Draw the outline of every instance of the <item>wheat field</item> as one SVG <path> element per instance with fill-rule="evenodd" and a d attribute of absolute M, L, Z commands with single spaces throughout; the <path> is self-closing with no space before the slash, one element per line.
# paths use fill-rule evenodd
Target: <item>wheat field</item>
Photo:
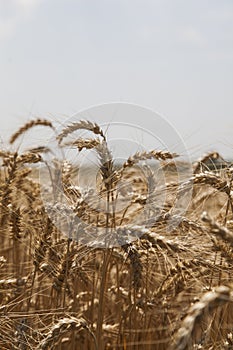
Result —
<path fill-rule="evenodd" d="M 192 174 L 184 181 L 178 179 L 176 168 L 180 156 L 164 150 L 150 150 L 132 155 L 122 164 L 115 164 L 106 136 L 98 124 L 82 120 L 66 126 L 58 135 L 50 120 L 36 119 L 26 124 L 12 135 L 9 146 L 1 150 L 0 199 L 0 349 L 17 349 L 98 350 L 109 349 L 182 350 L 195 349 L 214 350 L 233 349 L 233 286 L 232 282 L 233 254 L 233 210 L 232 193 L 233 167 L 216 152 L 209 153 L 192 164 Z M 17 141 L 34 127 L 51 128 L 58 146 L 65 153 L 70 147 L 78 153 L 92 150 L 95 154 L 99 167 L 95 190 L 81 186 L 76 182 L 78 166 L 65 159 L 61 161 L 54 159 L 53 172 L 47 171 L 46 180 L 41 184 L 39 177 L 48 167 L 46 155 L 53 153 L 45 143 L 38 147 L 25 151 L 15 147 Z M 184 199 L 187 193 L 191 196 L 182 214 L 175 211 L 177 197 Z M 79 132 L 85 130 L 89 137 L 79 137 Z M 51 186 L 43 186 L 50 181 Z M 153 160 L 157 165 L 150 165 Z M 162 182 L 160 173 L 164 174 Z"/>

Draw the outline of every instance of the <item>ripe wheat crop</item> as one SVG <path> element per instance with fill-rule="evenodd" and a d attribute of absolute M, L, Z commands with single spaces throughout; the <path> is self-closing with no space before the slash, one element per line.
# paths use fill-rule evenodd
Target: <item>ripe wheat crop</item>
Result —
<path fill-rule="evenodd" d="M 41 349 L 74 350 L 141 349 L 150 350 L 233 349 L 233 234 L 232 167 L 215 151 L 194 162 L 192 176 L 181 183 L 177 179 L 175 165 L 180 156 L 164 150 L 150 150 L 132 155 L 122 164 L 116 164 L 108 145 L 108 137 L 98 124 L 83 120 L 67 126 L 58 134 L 50 120 L 38 119 L 25 124 L 11 136 L 9 150 L 0 150 L 1 163 L 0 186 L 0 349 Z M 76 153 L 91 151 L 95 154 L 99 167 L 95 188 L 85 188 L 75 179 L 80 166 L 67 159 L 53 159 L 53 172 L 48 172 L 51 186 L 46 188 L 47 180 L 42 184 L 37 173 L 48 168 L 47 155 L 54 153 L 45 143 L 29 150 L 20 151 L 13 147 L 23 134 L 30 135 L 30 128 L 51 128 L 58 147 L 64 155 L 67 149 L 74 149 Z M 182 214 L 174 210 L 177 196 L 184 196 L 192 187 L 192 192 L 189 203 Z M 165 181 L 161 184 L 157 176 L 160 171 L 165 173 Z M 156 166 L 143 165 L 147 160 L 154 161 Z M 215 161 L 221 159 L 222 168 L 215 166 Z M 42 191 L 46 193 L 47 203 L 45 203 Z M 84 139 L 82 131 L 89 136 Z"/>

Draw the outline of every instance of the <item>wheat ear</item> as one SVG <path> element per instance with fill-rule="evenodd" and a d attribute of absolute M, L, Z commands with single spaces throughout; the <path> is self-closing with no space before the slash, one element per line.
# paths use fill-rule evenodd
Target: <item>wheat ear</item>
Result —
<path fill-rule="evenodd" d="M 134 156 L 129 157 L 125 163 L 123 164 L 123 168 L 131 167 L 132 166 L 143 160 L 148 160 L 152 159 L 159 160 L 165 160 L 172 159 L 177 156 L 177 154 L 168 152 L 169 151 L 165 151 L 157 150 L 159 151 L 153 150 L 152 151 L 146 152 L 138 152 L 133 155 Z"/>
<path fill-rule="evenodd" d="M 62 131 L 57 137 L 58 142 L 61 143 L 63 139 L 69 135 L 70 134 L 77 130 L 87 130 L 92 132 L 97 135 L 99 135 L 105 140 L 106 140 L 102 129 L 99 126 L 99 125 L 90 121 L 80 120 L 79 122 L 73 123 L 69 125 L 62 130 Z"/>
<path fill-rule="evenodd" d="M 205 154 L 195 163 L 194 164 L 193 169 L 193 173 L 196 174 L 202 171 L 204 167 L 207 171 L 208 169 L 206 163 L 209 161 L 215 160 L 219 158 L 221 158 L 218 152 L 210 152 L 206 154 Z"/>
<path fill-rule="evenodd" d="M 71 330 L 79 331 L 85 328 L 94 339 L 95 345 L 96 350 L 97 346 L 94 334 L 93 333 L 87 323 L 83 318 L 68 317 L 64 317 L 51 327 L 50 331 L 48 332 L 46 336 L 39 344 L 36 348 L 36 350 L 44 350 L 48 349 L 57 344 L 63 334 Z"/>
<path fill-rule="evenodd" d="M 63 146 L 77 147 L 79 151 L 82 151 L 84 149 L 90 149 L 94 148 L 100 144 L 100 140 L 98 138 L 96 139 L 92 139 L 94 138 L 86 139 L 80 138 L 74 141 L 64 143 Z"/>
<path fill-rule="evenodd" d="M 135 244 L 130 243 L 128 244 L 121 245 L 123 250 L 127 255 L 127 256 L 131 263 L 132 271 L 133 275 L 132 284 L 136 291 L 142 286 L 142 277 L 143 265 L 141 259 L 141 255 Z"/>
<path fill-rule="evenodd" d="M 212 234 L 213 234 L 226 241 L 231 244 L 232 247 L 233 245 L 233 233 L 229 230 L 226 227 L 222 226 L 213 220 L 207 213 L 208 212 L 203 212 L 201 217 L 203 221 L 207 223 L 210 228 Z"/>
<path fill-rule="evenodd" d="M 192 184 L 209 185 L 219 191 L 226 193 L 229 197 L 230 190 L 227 181 L 223 180 L 219 175 L 211 173 L 212 172 L 203 172 L 205 173 L 200 173 L 196 174 L 187 181 L 182 184 L 179 189 L 179 192 L 182 193 L 189 189 Z"/>
<path fill-rule="evenodd" d="M 100 168 L 101 174 L 106 185 L 108 179 L 111 182 L 113 179 L 113 161 L 111 153 L 109 149 L 108 148 L 106 141 L 104 141 L 101 143 L 95 148 L 98 155 L 100 164 Z"/>
<path fill-rule="evenodd" d="M 46 126 L 51 128 L 54 129 L 54 128 L 51 122 L 45 119 L 41 119 L 39 118 L 35 120 L 33 120 L 31 121 L 22 126 L 19 130 L 12 135 L 10 139 L 10 144 L 13 144 L 17 138 L 28 130 L 35 126 Z"/>
<path fill-rule="evenodd" d="M 137 164 L 141 161 L 146 160 L 153 160 L 151 159 L 162 161 L 160 160 L 165 160 L 172 159 L 177 156 L 177 154 L 168 152 L 169 151 L 154 150 L 150 150 L 152 151 L 144 152 L 137 152 L 132 156 L 129 157 L 126 162 L 124 162 L 122 166 L 116 173 L 116 177 L 119 181 L 122 177 L 124 172 L 126 168 L 132 167 Z"/>
<path fill-rule="evenodd" d="M 192 341 L 192 337 L 195 331 L 196 326 L 203 320 L 204 316 L 211 314 L 211 312 L 219 306 L 224 304 L 230 301 L 233 301 L 233 294 L 230 288 L 223 286 L 218 286 L 214 292 L 207 292 L 201 297 L 200 301 L 191 306 L 186 316 L 183 321 L 181 326 L 175 336 L 175 340 L 172 349 L 175 350 L 186 350 L 191 348 Z"/>
<path fill-rule="evenodd" d="M 52 152 L 50 148 L 45 146 L 40 146 L 36 147 L 29 149 L 28 150 L 29 153 L 37 153 L 35 154 L 40 153 L 45 153 L 43 154 L 47 153 Z"/>

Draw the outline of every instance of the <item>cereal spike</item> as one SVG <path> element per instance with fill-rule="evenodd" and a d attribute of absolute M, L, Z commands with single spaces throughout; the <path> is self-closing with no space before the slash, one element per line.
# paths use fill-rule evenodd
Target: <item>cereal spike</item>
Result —
<path fill-rule="evenodd" d="M 41 119 L 39 118 L 35 120 L 33 120 L 31 121 L 22 126 L 19 130 L 12 135 L 9 142 L 11 143 L 9 144 L 13 144 L 18 137 L 27 131 L 31 128 L 35 126 L 46 126 L 51 128 L 54 129 L 54 128 L 51 122 L 45 119 Z"/>

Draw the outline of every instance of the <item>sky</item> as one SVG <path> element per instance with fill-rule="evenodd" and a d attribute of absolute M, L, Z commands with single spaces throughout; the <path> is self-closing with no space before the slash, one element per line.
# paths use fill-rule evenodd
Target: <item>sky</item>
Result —
<path fill-rule="evenodd" d="M 0 0 L 0 137 L 4 141 L 22 124 L 30 119 L 38 117 L 63 121 L 80 111 L 102 103 L 117 102 L 127 102 L 151 109 L 164 116 L 181 137 L 191 155 L 217 149 L 229 158 L 233 155 L 233 0 L 66 0 Z"/>

